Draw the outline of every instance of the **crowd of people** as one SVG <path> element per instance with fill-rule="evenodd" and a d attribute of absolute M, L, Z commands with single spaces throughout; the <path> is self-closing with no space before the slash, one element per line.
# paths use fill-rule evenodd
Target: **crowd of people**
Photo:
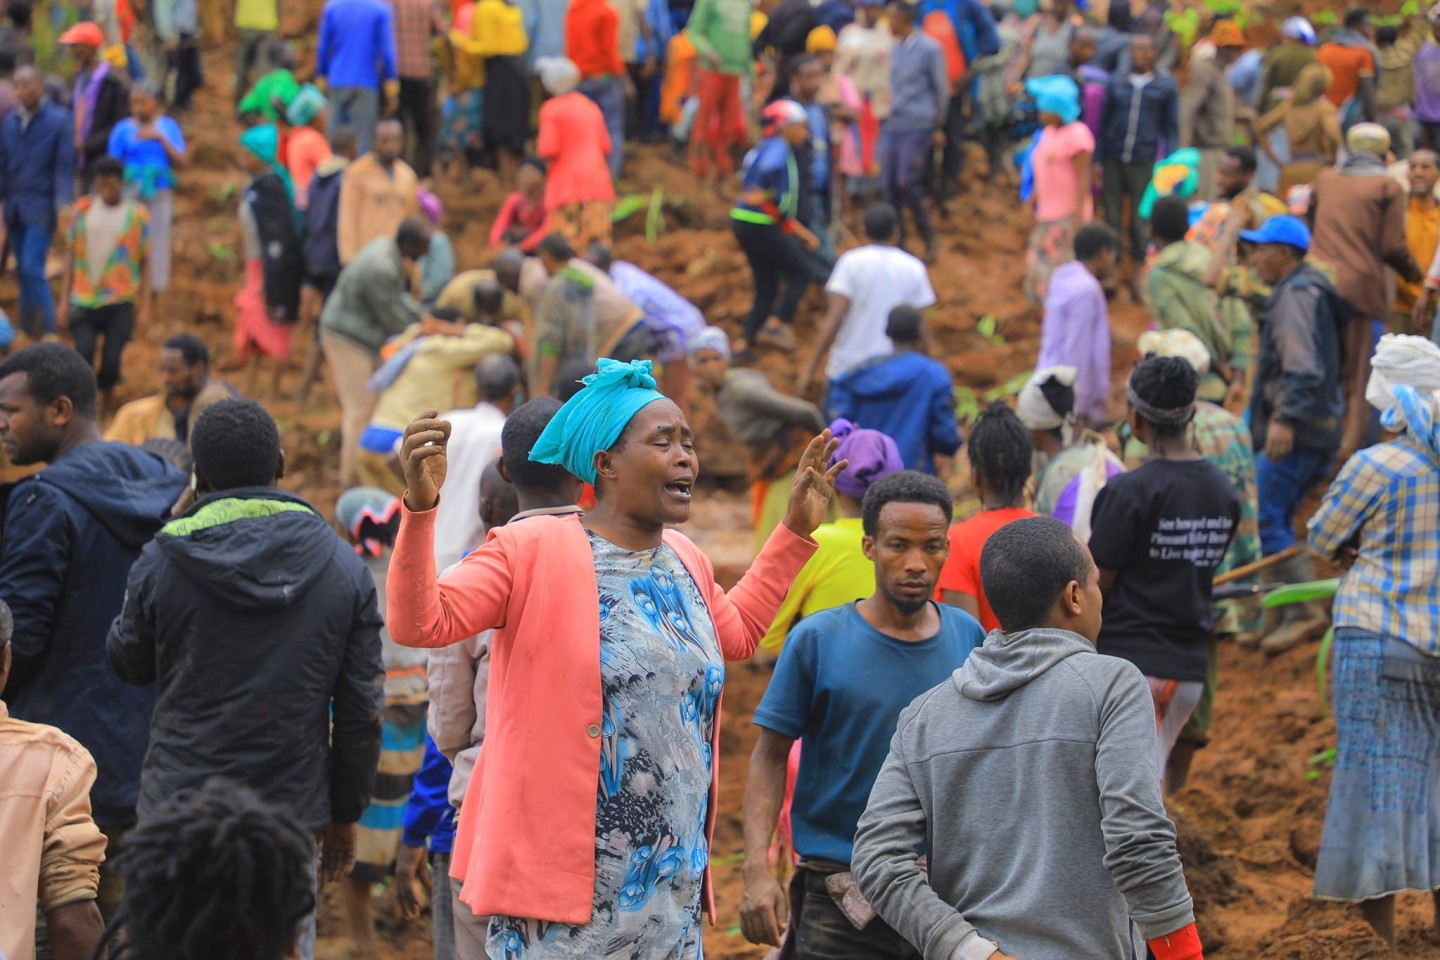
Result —
<path fill-rule="evenodd" d="M 0 203 L 18 281 L 17 330 L 0 323 L 0 438 L 8 469 L 0 547 L 0 958 L 313 958 L 322 885 L 335 882 L 355 954 L 380 958 L 372 891 L 389 877 L 408 921 L 429 907 L 435 960 L 699 957 L 717 905 L 709 874 L 720 791 L 721 708 L 729 661 L 774 659 L 744 786 L 741 933 L 785 958 L 1202 958 L 1201 934 L 1166 806 L 1216 726 L 1222 645 L 1283 655 L 1332 627 L 1336 749 L 1313 895 L 1353 904 L 1394 953 L 1396 892 L 1440 892 L 1439 732 L 1440 498 L 1440 5 L 1402 21 L 1356 6 L 1328 33 L 1298 15 L 1270 27 L 1161 1 L 787 0 L 328 0 L 309 32 L 282 38 L 277 0 L 234 0 L 240 266 L 226 370 L 191 331 L 163 340 L 156 393 L 116 407 L 128 341 L 167 313 L 175 215 L 209 11 L 188 0 L 93 0 L 57 32 L 64 62 L 37 62 L 30 4 L 8 0 L 0 30 Z M 1017 189 L 1031 225 L 1022 280 L 1041 338 L 1024 387 L 961 418 L 951 366 L 929 329 L 945 306 L 932 279 L 958 191 Z M 700 191 L 718 197 L 751 277 L 752 308 L 730 329 L 615 248 L 616 199 L 640 142 L 671 141 Z M 754 562 L 728 591 L 701 547 L 675 529 L 691 517 L 704 448 L 688 417 L 702 395 L 747 456 Z M 302 399 L 326 368 L 337 405 L 339 500 L 327 518 L 285 480 L 281 427 L 260 401 L 276 397 L 303 329 Z M 504 191 L 483 252 L 450 240 L 442 196 L 477 188 L 472 168 L 492 167 Z M 1314 601 L 1261 612 L 1256 596 L 1317 577 L 1315 560 L 1342 570 L 1331 612 Z M 1128 298 L 1150 321 L 1132 351 L 1109 312 Z M 787 354 L 794 377 L 783 389 L 760 369 Z"/>

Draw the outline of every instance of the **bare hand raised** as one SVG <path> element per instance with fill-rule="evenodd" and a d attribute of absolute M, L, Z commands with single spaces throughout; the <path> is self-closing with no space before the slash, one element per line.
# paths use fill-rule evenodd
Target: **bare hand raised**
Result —
<path fill-rule="evenodd" d="M 447 472 L 447 447 L 451 432 L 451 422 L 438 419 L 438 411 L 430 410 L 419 415 L 405 430 L 401 451 L 401 462 L 406 483 L 405 503 L 412 511 L 427 511 L 435 506 Z"/>
<path fill-rule="evenodd" d="M 826 467 L 839 445 L 839 441 L 833 439 L 830 430 L 826 429 L 809 442 L 798 466 L 783 523 L 800 536 L 808 537 L 824 520 L 834 493 L 835 480 L 848 465 L 848 460 L 842 460 L 827 470 Z"/>

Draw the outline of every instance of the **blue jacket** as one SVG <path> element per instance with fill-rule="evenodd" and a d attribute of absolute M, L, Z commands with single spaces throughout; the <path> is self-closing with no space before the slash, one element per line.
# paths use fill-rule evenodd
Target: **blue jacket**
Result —
<path fill-rule="evenodd" d="M 54 226 L 57 208 L 68 205 L 72 198 L 75 159 L 74 150 L 74 126 L 68 111 L 44 101 L 28 125 L 23 124 L 20 107 L 13 109 L 0 124 L 0 198 L 4 201 L 6 225 Z"/>
<path fill-rule="evenodd" d="M 1106 89 L 1095 156 L 1097 162 L 1113 158 L 1125 163 L 1152 163 L 1179 147 L 1179 93 L 1177 84 L 1170 75 L 1157 72 L 1138 94 L 1127 71 L 1115 73 Z"/>
<path fill-rule="evenodd" d="M 1295 448 L 1328 452 L 1338 448 L 1341 438 L 1345 402 L 1341 384 L 1341 329 L 1354 312 L 1322 272 L 1307 262 L 1276 284 L 1261 319 L 1257 373 L 1250 408 L 1251 431 L 1255 451 L 1264 450 L 1270 421 L 1277 418 L 1293 427 Z"/>
<path fill-rule="evenodd" d="M 312 278 L 328 278 L 333 285 L 341 270 L 337 239 L 339 204 L 344 172 L 343 168 L 333 172 L 315 175 L 309 188 L 302 249 L 307 275 Z"/>
<path fill-rule="evenodd" d="M 404 812 L 402 840 L 405 846 L 415 848 L 429 847 L 432 853 L 447 855 L 452 852 L 455 829 L 455 808 L 451 806 L 448 795 L 449 782 L 454 768 L 439 750 L 432 738 L 427 736 L 425 752 L 421 768 L 414 776 L 412 790 Z"/>
<path fill-rule="evenodd" d="M 318 41 L 316 75 L 326 78 L 330 87 L 357 87 L 377 89 L 381 80 L 394 80 L 397 75 L 397 59 L 391 6 L 382 0 L 330 0 L 324 7 Z"/>
<path fill-rule="evenodd" d="M 896 442 L 906 468 L 926 472 L 933 471 L 933 454 L 953 456 L 962 445 L 954 414 L 955 401 L 951 376 L 942 363 L 914 351 L 874 358 L 831 383 L 829 401 L 834 416 L 847 418 L 863 427 L 882 431 Z"/>
<path fill-rule="evenodd" d="M 937 10 L 945 12 L 954 26 L 960 46 L 970 70 L 977 59 L 998 54 L 1001 45 L 994 18 L 987 7 L 976 0 L 920 0 L 920 20 L 929 13 Z"/>
<path fill-rule="evenodd" d="M 106 660 L 105 641 L 112 622 L 122 609 L 130 568 L 184 489 L 186 478 L 157 455 L 123 443 L 98 441 L 72 450 L 38 473 L 17 483 L 9 493 L 0 545 L 0 597 L 9 605 L 14 619 L 13 650 L 16 662 L 4 695 L 12 714 L 20 719 L 56 726 L 78 740 L 95 758 L 99 774 L 91 793 L 94 818 L 100 825 L 134 823 L 141 765 L 149 740 L 155 688 L 129 686 L 113 673 Z"/>

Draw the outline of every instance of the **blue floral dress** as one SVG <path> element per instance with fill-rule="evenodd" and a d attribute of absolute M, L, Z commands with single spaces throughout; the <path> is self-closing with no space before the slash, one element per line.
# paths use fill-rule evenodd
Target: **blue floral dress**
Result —
<path fill-rule="evenodd" d="M 596 885 L 591 923 L 577 926 L 523 918 L 496 917 L 491 920 L 486 948 L 491 960 L 668 960 L 701 959 L 701 883 L 709 859 L 705 830 L 712 766 L 712 737 L 725 668 L 712 619 L 696 584 L 670 546 L 632 553 L 590 533 L 600 602 L 600 661 L 604 708 L 596 819 Z"/>

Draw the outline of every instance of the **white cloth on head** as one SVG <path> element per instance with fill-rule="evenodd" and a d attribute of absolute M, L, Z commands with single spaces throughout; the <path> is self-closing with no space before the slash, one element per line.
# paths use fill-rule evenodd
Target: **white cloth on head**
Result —
<path fill-rule="evenodd" d="M 688 342 L 689 350 L 692 356 L 702 350 L 711 350 L 723 356 L 727 361 L 731 359 L 731 350 L 729 338 L 724 330 L 713 325 L 707 327 L 690 337 Z"/>
<path fill-rule="evenodd" d="M 1051 430 L 1060 428 L 1073 419 L 1074 414 L 1063 415 L 1052 408 L 1041 388 L 1043 384 L 1053 379 L 1065 386 L 1073 388 L 1077 377 L 1077 368 L 1070 366 L 1053 366 L 1040 369 L 1033 374 L 1019 393 L 1017 401 L 1017 415 L 1028 430 Z"/>
<path fill-rule="evenodd" d="M 1209 372 L 1211 359 L 1209 350 L 1199 338 L 1188 330 L 1174 328 L 1166 331 L 1148 330 L 1140 336 L 1137 342 L 1137 349 L 1142 357 L 1153 355 L 1179 358 L 1187 361 L 1196 371 L 1197 377 L 1202 378 Z"/>
<path fill-rule="evenodd" d="M 579 85 L 581 78 L 581 71 L 573 61 L 564 57 L 540 57 L 535 64 L 535 70 L 546 92 L 553 96 L 558 96 L 574 91 Z"/>
<path fill-rule="evenodd" d="M 1440 389 L 1440 347 L 1427 338 L 1410 335 L 1386 334 L 1380 340 L 1371 361 L 1371 373 L 1365 392 L 1365 400 L 1383 413 L 1395 405 L 1393 387 L 1400 384 L 1408 385 L 1424 396 L 1429 396 Z"/>

